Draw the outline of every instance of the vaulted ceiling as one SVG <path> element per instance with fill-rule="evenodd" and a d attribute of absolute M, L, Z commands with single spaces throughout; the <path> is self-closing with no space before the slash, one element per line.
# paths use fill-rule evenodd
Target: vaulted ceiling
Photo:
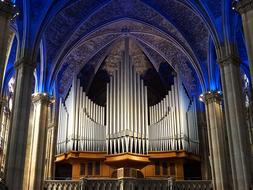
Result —
<path fill-rule="evenodd" d="M 225 5 L 229 5 L 230 0 L 226 1 L 216 0 L 205 0 L 201 1 L 191 0 L 80 0 L 62 0 L 56 1 L 46 0 L 42 2 L 39 0 L 30 0 L 30 31 L 28 41 L 32 44 L 37 44 L 42 38 L 43 46 L 43 51 L 44 73 L 43 80 L 48 89 L 54 88 L 60 95 L 65 94 L 71 82 L 73 76 L 78 74 L 86 65 L 92 66 L 95 73 L 107 56 L 113 55 L 112 51 L 121 39 L 127 34 L 135 43 L 138 47 L 137 56 L 143 62 L 145 56 L 157 71 L 161 64 L 166 62 L 178 73 L 190 94 L 199 94 L 199 92 L 210 89 L 211 74 L 216 72 L 209 70 L 217 67 L 210 64 L 210 47 L 216 46 L 223 40 L 222 24 L 222 15 L 224 16 Z M 22 36 L 23 28 L 24 24 L 20 25 L 22 18 L 17 19 L 17 27 L 19 32 L 19 36 Z M 25 9 L 23 1 L 16 0 L 20 8 Z M 242 41 L 241 48 L 245 48 Z M 111 56 L 110 59 L 116 59 L 116 57 Z M 41 66 L 36 69 L 41 70 Z M 242 54 L 244 57 L 248 55 Z M 238 36 L 241 37 L 239 32 Z"/>
<path fill-rule="evenodd" d="M 205 85 L 203 75 L 201 69 L 207 67 L 206 63 L 208 51 L 209 38 L 210 36 L 208 29 L 200 17 L 182 2 L 174 0 L 166 1 L 161 0 L 157 1 L 125 0 L 99 1 L 84 1 L 77 1 L 65 8 L 52 19 L 45 32 L 45 38 L 47 54 L 47 61 L 49 70 L 50 80 L 57 79 L 60 92 L 65 92 L 64 87 L 68 87 L 71 81 L 71 74 L 77 74 L 85 64 L 98 64 L 106 55 L 113 44 L 127 31 L 131 37 L 137 41 L 141 48 L 153 63 L 155 68 L 158 68 L 163 59 L 174 68 L 182 77 L 189 91 L 195 91 L 198 84 Z"/>

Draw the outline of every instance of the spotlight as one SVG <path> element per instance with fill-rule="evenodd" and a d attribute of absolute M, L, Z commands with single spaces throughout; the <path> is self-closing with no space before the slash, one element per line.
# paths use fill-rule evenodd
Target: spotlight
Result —
<path fill-rule="evenodd" d="M 199 97 L 199 101 L 204 102 L 203 97 L 205 95 L 201 94 Z"/>
<path fill-rule="evenodd" d="M 232 9 L 235 10 L 236 10 L 236 7 L 239 1 L 240 0 L 233 0 L 232 3 Z"/>

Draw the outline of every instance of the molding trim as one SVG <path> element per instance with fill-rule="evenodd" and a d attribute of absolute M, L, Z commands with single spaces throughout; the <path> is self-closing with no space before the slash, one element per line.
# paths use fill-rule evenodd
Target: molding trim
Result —
<path fill-rule="evenodd" d="M 218 64 L 222 67 L 232 64 L 240 66 L 240 60 L 238 56 L 234 55 L 229 55 L 222 57 L 217 60 Z"/>
<path fill-rule="evenodd" d="M 32 101 L 33 103 L 40 102 L 44 102 L 48 104 L 50 104 L 52 102 L 53 98 L 51 97 L 46 93 L 34 93 L 32 96 Z"/>
<path fill-rule="evenodd" d="M 2 1 L 0 1 L 0 16 L 4 16 L 8 19 L 12 19 L 18 12 L 18 10 L 15 6 L 15 5 L 10 2 L 6 0 Z"/>
<path fill-rule="evenodd" d="M 199 99 L 206 104 L 215 102 L 220 103 L 222 102 L 223 98 L 222 92 L 220 91 L 209 91 L 207 92 L 206 92 L 200 95 Z"/>
<path fill-rule="evenodd" d="M 237 11 L 241 14 L 244 14 L 251 10 L 253 10 L 253 1 L 251 0 L 240 0 L 236 5 L 236 7 L 235 7 Z"/>

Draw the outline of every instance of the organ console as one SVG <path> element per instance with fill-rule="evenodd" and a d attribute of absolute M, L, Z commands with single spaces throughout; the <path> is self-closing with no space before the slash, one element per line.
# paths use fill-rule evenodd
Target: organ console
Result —
<path fill-rule="evenodd" d="M 114 155 L 128 153 L 139 155 L 151 155 L 155 152 L 170 151 L 185 151 L 198 154 L 198 132 L 196 110 L 196 102 L 188 94 L 178 76 L 174 76 L 174 83 L 164 98 L 158 103 L 152 106 L 148 106 L 147 86 L 145 86 L 144 81 L 136 69 L 129 54 L 129 40 L 126 36 L 125 43 L 125 50 L 122 54 L 122 60 L 118 68 L 110 76 L 110 80 L 107 84 L 106 97 L 106 107 L 99 105 L 91 100 L 83 89 L 78 78 L 74 78 L 66 98 L 60 98 L 59 109 L 58 136 L 57 143 L 57 155 L 71 151 L 88 152 L 105 152 L 106 155 Z"/>

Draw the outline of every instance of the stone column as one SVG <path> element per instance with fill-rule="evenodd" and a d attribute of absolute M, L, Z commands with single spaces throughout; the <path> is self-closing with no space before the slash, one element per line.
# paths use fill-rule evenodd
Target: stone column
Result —
<path fill-rule="evenodd" d="M 31 124 L 29 127 L 27 147 L 26 154 L 25 171 L 24 176 L 23 189 L 26 190 L 43 189 L 44 174 L 45 164 L 45 158 L 46 146 L 47 134 L 48 108 L 50 101 L 50 97 L 45 93 L 40 93 L 38 94 L 34 94 L 32 98 L 33 104 L 33 116 Z"/>
<path fill-rule="evenodd" d="M 239 13 L 241 14 L 243 26 L 245 36 L 245 40 L 247 49 L 248 56 L 250 69 L 251 75 L 251 80 L 253 85 L 253 0 L 240 0 L 237 4 L 236 8 Z"/>
<path fill-rule="evenodd" d="M 54 139 L 55 135 L 55 128 L 57 127 L 55 123 L 52 123 L 48 125 L 47 134 L 46 153 L 46 163 L 44 175 L 44 179 L 48 180 L 52 180 L 54 175 L 53 169 L 54 171 L 54 167 L 55 147 L 55 143 Z"/>
<path fill-rule="evenodd" d="M 221 74 L 222 86 L 224 97 L 224 102 L 226 125 L 226 130 L 228 138 L 229 150 L 231 164 L 232 174 L 232 181 L 234 190 L 244 190 L 249 189 L 250 183 L 250 149 L 249 136 L 245 119 L 245 112 L 243 104 L 242 92 L 240 70 L 240 66 L 239 61 L 235 55 L 231 54 L 227 54 L 220 58 L 218 61 L 220 65 Z"/>
<path fill-rule="evenodd" d="M 211 174 L 209 158 L 209 147 L 208 142 L 207 125 L 205 116 L 205 112 L 203 111 L 204 112 L 199 112 L 197 113 L 198 119 L 199 131 L 200 147 L 201 161 L 201 168 L 202 180 L 210 180 L 211 178 Z"/>
<path fill-rule="evenodd" d="M 251 76 L 251 83 L 253 86 L 253 0 L 242 0 L 238 2 L 236 7 L 237 11 L 241 14 L 243 27 L 245 39 L 246 46 L 247 50 L 249 65 Z M 250 110 L 249 125 L 251 134 L 252 133 L 251 131 L 253 127 L 252 122 L 253 114 L 252 110 L 253 108 L 253 104 L 251 101 L 249 112 Z M 253 153 L 252 138 L 251 141 L 251 160 L 253 160 Z M 252 165 L 251 174 L 252 174 L 253 174 L 253 167 Z M 251 93 L 253 93 L 253 89 L 251 89 Z M 251 96 L 251 100 L 252 102 L 252 98 Z M 252 178 L 253 176 L 251 175 L 251 176 Z"/>
<path fill-rule="evenodd" d="M 55 175 L 55 158 L 57 142 L 57 137 L 58 127 L 57 122 L 58 124 L 58 116 L 57 103 L 55 99 L 54 98 L 54 102 L 52 105 L 50 111 L 51 109 L 51 117 L 49 126 L 50 138 L 51 136 L 50 143 L 52 143 L 48 146 L 50 146 L 49 154 L 48 159 L 49 157 L 48 163 L 48 167 L 49 171 L 47 177 L 47 179 L 53 179 Z"/>
<path fill-rule="evenodd" d="M 0 92 L 1 92 L 0 94 L 2 94 L 2 86 L 4 73 L 6 60 L 8 43 L 10 29 L 9 31 L 9 22 L 16 12 L 16 11 L 15 7 L 6 0 L 4 1 L 0 1 L 0 42 Z"/>
<path fill-rule="evenodd" d="M 0 145 L 0 168 L 1 166 L 0 176 L 1 180 L 5 180 L 5 166 L 6 156 L 8 140 L 9 127 L 10 119 L 10 111 L 7 105 L 7 101 L 5 99 L 5 103 L 3 104 L 1 116 L 0 123 L 0 136 L 1 140 Z"/>
<path fill-rule="evenodd" d="M 52 180 L 54 176 L 54 172 L 55 166 L 54 168 L 55 162 L 54 164 L 55 156 L 55 151 L 57 138 L 55 138 L 56 136 L 57 131 L 55 130 L 57 129 L 56 116 L 55 117 L 56 112 L 55 108 L 56 104 L 55 99 L 51 98 L 51 103 L 48 112 L 48 120 L 47 133 L 46 152 L 45 168 L 44 177 L 45 180 Z"/>
<path fill-rule="evenodd" d="M 210 155 L 211 173 L 212 173 L 213 185 L 214 190 L 224 190 L 231 189 L 229 177 L 229 165 L 226 164 L 229 163 L 227 136 L 226 138 L 225 126 L 222 109 L 222 96 L 220 92 L 213 92 L 209 91 L 201 95 L 200 98 L 205 104 L 208 133 L 208 138 Z"/>
<path fill-rule="evenodd" d="M 9 47 L 11 39 L 11 36 L 9 24 L 10 19 L 12 18 L 17 11 L 15 7 L 6 0 L 7 1 L 0 1 L 0 122 L 2 119 L 3 109 L 4 105 L 2 99 L 3 82 L 7 56 L 8 47 Z"/>
<path fill-rule="evenodd" d="M 22 188 L 23 177 L 25 166 L 26 147 L 28 134 L 28 127 L 30 111 L 31 97 L 32 88 L 33 80 L 33 75 L 35 64 L 28 58 L 26 57 L 21 59 L 15 64 L 16 72 L 16 77 L 14 97 L 14 102 L 12 112 L 12 118 L 9 138 L 7 166 L 7 185 L 9 190 L 14 190 Z"/>

